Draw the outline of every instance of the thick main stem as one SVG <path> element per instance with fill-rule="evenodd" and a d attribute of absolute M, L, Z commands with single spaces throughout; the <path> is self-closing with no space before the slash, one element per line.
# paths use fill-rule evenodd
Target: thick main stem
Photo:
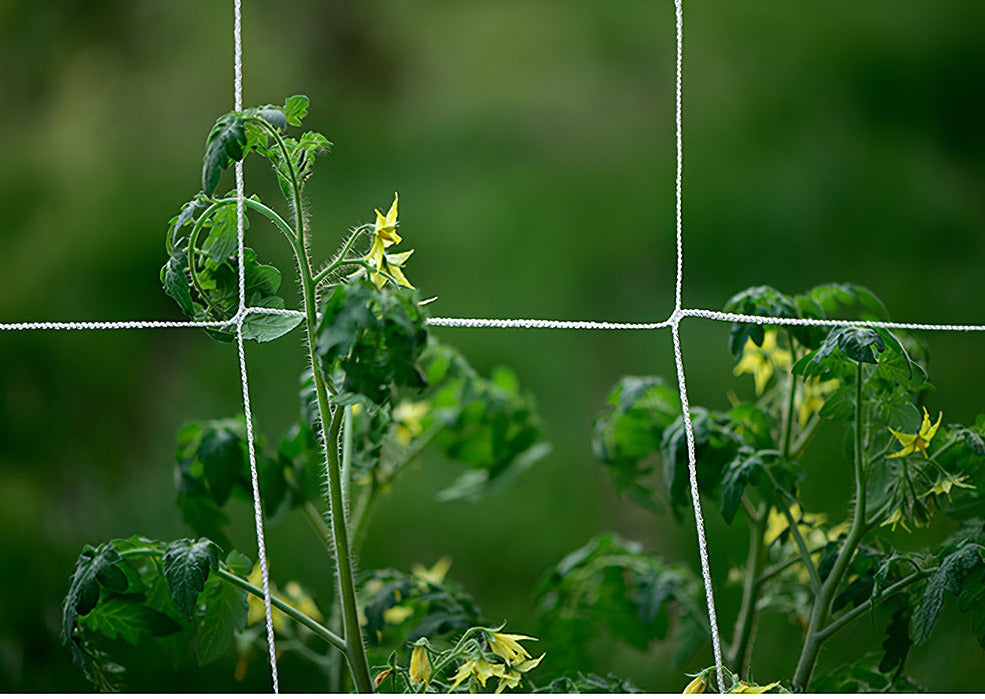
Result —
<path fill-rule="evenodd" d="M 339 452 L 339 437 L 343 421 L 344 410 L 339 407 L 333 413 L 330 408 L 327 390 L 315 353 L 315 331 L 317 320 L 315 292 L 310 268 L 300 243 L 294 250 L 301 253 L 297 262 L 300 270 L 306 317 L 307 339 L 309 354 L 321 424 L 328 427 L 323 430 L 332 536 L 334 544 L 339 592 L 348 659 L 356 689 L 360 692 L 369 693 L 373 692 L 358 616 L 354 579 L 342 491 Z"/>
<path fill-rule="evenodd" d="M 864 448 L 862 388 L 862 363 L 858 361 L 856 380 L 854 465 L 856 493 L 854 513 L 851 527 L 843 548 L 839 554 L 815 601 L 804 645 L 793 680 L 794 691 L 805 691 L 809 682 L 822 645 L 826 639 L 824 631 L 836 591 L 866 530 L 866 487 L 864 469 Z"/>

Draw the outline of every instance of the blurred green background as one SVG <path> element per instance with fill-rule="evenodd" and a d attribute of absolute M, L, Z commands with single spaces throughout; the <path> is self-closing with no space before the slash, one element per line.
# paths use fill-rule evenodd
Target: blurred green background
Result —
<path fill-rule="evenodd" d="M 440 315 L 649 321 L 664 319 L 674 304 L 674 20 L 671 0 L 413 1 L 246 0 L 244 14 L 246 104 L 274 102 L 301 91 L 312 98 L 308 123 L 337 144 L 307 188 L 318 255 L 329 255 L 347 227 L 366 221 L 400 190 L 401 233 L 416 252 L 406 271 Z M 718 308 L 737 290 L 764 282 L 793 293 L 827 281 L 852 281 L 874 289 L 897 320 L 982 323 L 985 249 L 984 4 L 976 0 L 787 3 L 688 1 L 685 8 L 685 305 Z M 232 2 L 107 0 L 97 3 L 0 1 L 0 321 L 180 318 L 158 281 L 166 222 L 198 188 L 202 145 L 214 118 L 232 106 Z M 162 539 L 188 535 L 173 502 L 172 461 L 175 431 L 186 418 L 220 418 L 241 409 L 235 352 L 195 330 L 1 334 L 0 345 L 0 691 L 74 691 L 88 688 L 56 638 L 61 602 L 80 546 L 135 532 Z M 436 503 L 433 496 L 457 471 L 433 453 L 384 500 L 360 565 L 406 567 L 452 555 L 452 576 L 467 585 L 488 616 L 520 631 L 536 629 L 531 589 L 543 572 L 599 529 L 616 530 L 670 559 L 697 562 L 693 529 L 619 501 L 591 454 L 588 430 L 610 387 L 622 374 L 674 373 L 669 333 L 438 329 L 482 371 L 509 364 L 537 399 L 555 452 L 510 492 L 475 505 Z M 954 421 L 970 421 L 985 408 L 982 386 L 985 336 L 929 334 L 934 409 Z M 258 429 L 275 439 L 297 414 L 296 382 L 303 360 L 298 334 L 248 351 Z M 926 647 L 913 650 L 909 672 L 941 692 L 980 689 L 981 652 L 954 608 Z M 689 319 L 682 327 L 691 403 L 721 407 L 729 389 L 750 391 L 751 381 L 731 377 L 725 325 Z M 269 678 L 258 663 L 239 686 L 232 679 L 233 661 L 177 673 L 137 651 L 128 675 L 132 690 L 266 690 Z M 314 590 L 331 584 L 331 569 L 302 522 L 288 519 L 267 532 L 275 579 L 298 578 Z M 591 671 L 622 673 L 648 689 L 675 692 L 686 682 L 665 643 L 645 655 L 600 641 Z M 723 635 L 729 637 L 741 590 L 727 582 L 729 568 L 744 562 L 745 533 L 708 509 L 711 556 Z M 801 631 L 767 619 L 761 626 L 755 663 L 757 680 L 790 677 Z M 845 507 L 849 476 L 836 443 L 807 476 L 807 501 Z M 823 655 L 820 670 L 879 646 L 881 633 L 862 622 Z M 256 221 L 251 244 L 289 270 L 282 240 Z M 289 691 L 319 690 L 318 676 L 285 659 L 281 687 Z M 247 188 L 278 202 L 270 172 L 247 166 Z M 246 507 L 238 514 L 239 542 L 250 553 L 251 521 Z M 705 648 L 693 668 L 712 663 Z"/>

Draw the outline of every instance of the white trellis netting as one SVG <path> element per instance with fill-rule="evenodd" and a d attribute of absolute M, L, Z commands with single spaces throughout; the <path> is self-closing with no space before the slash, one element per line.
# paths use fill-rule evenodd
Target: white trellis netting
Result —
<path fill-rule="evenodd" d="M 697 478 L 693 430 L 691 425 L 680 336 L 680 322 L 686 318 L 701 318 L 720 322 L 820 326 L 861 326 L 911 330 L 974 332 L 985 332 L 985 325 L 879 322 L 803 319 L 735 314 L 684 306 L 682 299 L 683 264 L 682 205 L 682 57 L 683 37 L 682 0 L 675 0 L 676 36 L 676 185 L 675 189 L 676 265 L 675 304 L 673 312 L 664 320 L 655 322 L 631 323 L 601 321 L 566 321 L 541 319 L 429 318 L 428 325 L 447 327 L 552 329 L 561 330 L 657 330 L 667 328 L 671 331 L 687 444 L 690 487 L 715 662 L 720 690 L 724 686 L 722 653 Z M 266 614 L 266 627 L 273 691 L 279 692 L 279 683 L 269 589 L 269 574 L 265 546 L 261 500 L 257 475 L 252 413 L 242 328 L 245 319 L 252 314 L 304 315 L 298 311 L 248 307 L 245 302 L 244 268 L 242 264 L 244 245 L 244 188 L 242 162 L 236 164 L 236 172 L 239 273 L 239 310 L 233 319 L 223 322 L 167 321 L 105 321 L 0 323 L 0 331 L 26 331 L 119 330 L 223 327 L 236 330 L 237 345 L 253 492 L 257 546 Z M 242 29 L 241 0 L 234 0 L 234 109 L 242 110 Z"/>

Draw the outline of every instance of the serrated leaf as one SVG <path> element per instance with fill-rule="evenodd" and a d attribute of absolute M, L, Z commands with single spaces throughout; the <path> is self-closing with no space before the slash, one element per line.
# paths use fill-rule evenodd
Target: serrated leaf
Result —
<path fill-rule="evenodd" d="M 857 362 L 876 364 L 875 352 L 883 352 L 886 347 L 883 337 L 877 330 L 861 327 L 846 327 L 837 329 L 833 334 L 833 339 L 836 343 L 838 348 L 844 352 L 849 358 Z"/>
<path fill-rule="evenodd" d="M 724 467 L 721 482 L 721 511 L 726 523 L 730 524 L 738 510 L 744 492 L 747 485 L 755 485 L 761 475 L 764 465 L 761 455 L 748 446 L 742 446 L 735 458 Z"/>
<path fill-rule="evenodd" d="M 956 596 L 960 594 L 964 576 L 967 571 L 983 566 L 982 546 L 972 543 L 966 543 L 944 557 L 938 568 L 928 580 L 921 603 L 913 618 L 913 639 L 916 644 L 922 644 L 929 636 L 937 621 L 943 606 L 945 592 Z"/>
<path fill-rule="evenodd" d="M 188 279 L 185 273 L 187 266 L 187 256 L 183 250 L 176 249 L 171 254 L 167 262 L 161 269 L 160 278 L 165 292 L 175 300 L 187 316 L 192 316 L 194 311 L 192 298 Z"/>
<path fill-rule="evenodd" d="M 203 591 L 210 570 L 218 568 L 219 549 L 212 541 L 203 538 L 196 541 L 183 539 L 172 542 L 165 551 L 162 561 L 164 574 L 172 599 L 179 610 L 190 616 L 196 611 L 198 595 Z"/>
<path fill-rule="evenodd" d="M 236 252 L 238 245 L 238 229 L 237 210 L 235 205 L 231 204 L 217 210 L 211 217 L 211 229 L 201 248 L 207 253 L 215 264 L 220 263 L 230 257 Z M 244 211 L 244 229 L 249 229 L 249 222 Z"/>
<path fill-rule="evenodd" d="M 217 577 L 213 576 L 207 580 L 201 597 L 204 609 L 198 630 L 196 654 L 199 665 L 204 665 L 217 659 L 223 655 L 232 647 L 236 632 L 242 631 L 246 626 L 248 615 L 247 593 Z"/>
<path fill-rule="evenodd" d="M 206 142 L 206 150 L 203 161 L 202 182 L 202 192 L 207 195 L 212 195 L 216 188 L 222 173 L 231 163 L 238 161 L 243 157 L 247 141 L 242 114 L 231 112 L 219 118 L 210 132 Z"/>
<path fill-rule="evenodd" d="M 69 643 L 76 616 L 83 616 L 90 612 L 98 603 L 101 585 L 119 593 L 126 589 L 127 581 L 126 575 L 117 567 L 124 561 L 116 550 L 111 544 L 103 544 L 98 547 L 85 546 L 77 561 L 68 592 L 64 601 L 61 635 L 63 643 Z"/>
<path fill-rule="evenodd" d="M 725 305 L 723 310 L 727 312 L 746 315 L 795 318 L 799 315 L 796 303 L 788 296 L 769 286 L 759 286 L 747 289 L 733 296 Z M 729 347 L 734 357 L 740 358 L 748 340 L 761 347 L 765 336 L 764 323 L 734 323 L 731 329 Z"/>
<path fill-rule="evenodd" d="M 143 636 L 162 637 L 179 632 L 182 626 L 165 614 L 148 606 L 143 595 L 122 595 L 112 597 L 101 602 L 87 615 L 80 622 L 90 630 L 100 633 L 110 640 L 121 638 L 135 647 Z"/>
<path fill-rule="evenodd" d="M 303 120 L 307 115 L 309 104 L 309 100 L 307 96 L 303 95 L 296 95 L 286 98 L 283 112 L 285 116 L 287 123 L 293 126 L 300 126 Z"/>

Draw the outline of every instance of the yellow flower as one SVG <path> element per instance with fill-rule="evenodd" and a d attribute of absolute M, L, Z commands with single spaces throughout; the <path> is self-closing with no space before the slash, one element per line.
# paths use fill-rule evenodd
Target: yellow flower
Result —
<path fill-rule="evenodd" d="M 398 225 L 398 194 L 395 192 L 395 198 L 388 212 L 385 216 L 376 208 L 376 221 L 373 227 L 374 238 L 370 250 L 363 259 L 370 268 L 370 279 L 379 288 L 385 285 L 388 280 L 385 274 L 389 274 L 399 285 L 409 288 L 413 287 L 403 273 L 401 268 L 413 252 L 413 250 L 396 254 L 387 254 L 385 250 L 394 244 L 399 244 L 402 240 L 401 236 L 396 232 Z"/>
<path fill-rule="evenodd" d="M 422 643 L 413 648 L 410 662 L 409 675 L 411 683 L 416 684 L 427 684 L 431 676 L 431 665 L 425 645 Z"/>
<path fill-rule="evenodd" d="M 297 582 L 291 581 L 286 584 L 284 594 L 287 602 L 293 607 L 315 621 L 323 621 L 323 616 L 313 599 L 305 592 Z"/>
<path fill-rule="evenodd" d="M 733 370 L 735 377 L 747 373 L 753 374 L 757 396 L 762 394 L 767 384 L 777 369 L 788 372 L 791 366 L 792 356 L 790 352 L 777 346 L 777 331 L 768 329 L 765 333 L 762 346 L 757 346 L 751 339 L 747 339 L 741 358 Z"/>
<path fill-rule="evenodd" d="M 491 651 L 505 660 L 511 665 L 516 665 L 517 663 L 531 658 L 530 654 L 518 642 L 526 639 L 536 641 L 537 639 L 525 635 L 509 634 L 505 634 L 486 631 L 486 637 Z"/>
<path fill-rule="evenodd" d="M 431 568 L 426 568 L 419 564 L 415 564 L 411 567 L 411 571 L 414 576 L 420 580 L 435 585 L 440 585 L 444 580 L 452 564 L 452 558 L 446 555 L 441 557 Z"/>
<path fill-rule="evenodd" d="M 798 386 L 797 406 L 800 428 L 805 427 L 810 417 L 821 409 L 825 403 L 828 395 L 838 388 L 839 383 L 837 379 L 822 382 L 816 377 L 810 377 L 803 382 L 802 386 Z"/>
<path fill-rule="evenodd" d="M 411 607 L 397 605 L 386 609 L 383 613 L 383 619 L 386 624 L 399 625 L 409 617 L 413 615 L 414 611 Z"/>
<path fill-rule="evenodd" d="M 374 236 L 382 241 L 387 247 L 392 244 L 399 244 L 402 239 L 396 232 L 398 225 L 398 205 L 399 195 L 395 191 L 395 197 L 385 217 L 378 209 L 375 209 L 376 217 L 376 221 L 374 225 Z"/>
<path fill-rule="evenodd" d="M 928 458 L 926 450 L 940 425 L 942 417 L 940 412 L 936 422 L 932 426 L 925 406 L 923 409 L 924 415 L 921 427 L 918 433 L 914 434 L 903 433 L 889 428 L 890 431 L 903 447 L 900 451 L 890 455 L 886 458 L 895 458 L 908 455 L 916 451 L 920 451 L 924 457 Z"/>
<path fill-rule="evenodd" d="M 702 673 L 692 679 L 684 689 L 682 693 L 685 694 L 699 694 L 704 693 L 707 686 L 704 673 Z"/>
<path fill-rule="evenodd" d="M 900 525 L 905 531 L 909 532 L 912 531 L 908 527 L 901 509 L 897 508 L 879 525 L 882 526 L 886 526 L 891 525 L 891 531 L 895 531 L 897 525 Z"/>
<path fill-rule="evenodd" d="M 423 431 L 422 421 L 427 415 L 430 409 L 430 403 L 426 401 L 415 401 L 403 400 L 392 409 L 391 417 L 395 425 L 396 438 L 401 444 L 406 445 L 415 437 L 419 436 Z"/>
<path fill-rule="evenodd" d="M 513 665 L 513 669 L 517 670 L 518 672 L 525 673 L 537 667 L 546 655 L 546 653 L 542 653 L 542 655 L 536 658 L 532 658 Z"/>
<path fill-rule="evenodd" d="M 769 685 L 760 686 L 742 681 L 740 681 L 738 685 L 729 691 L 729 693 L 760 694 L 768 692 L 779 685 L 779 681 L 768 684 Z"/>
<path fill-rule="evenodd" d="M 932 496 L 946 495 L 951 502 L 952 500 L 950 493 L 953 487 L 969 489 L 975 489 L 974 485 L 967 483 L 967 475 L 951 476 L 949 475 L 942 478 L 932 487 L 920 497 L 925 498 Z"/>
<path fill-rule="evenodd" d="M 520 673 L 514 669 L 505 669 L 504 671 L 496 676 L 500 678 L 494 693 L 497 694 L 501 693 L 504 689 L 508 688 L 512 689 L 517 687 L 520 683 L 522 677 Z"/>
<path fill-rule="evenodd" d="M 483 688 L 490 677 L 501 677 L 505 672 L 505 666 L 499 663 L 492 663 L 481 658 L 465 661 L 453 678 L 453 683 L 450 689 L 454 689 L 471 676 L 475 677 Z"/>
<path fill-rule="evenodd" d="M 826 515 L 822 513 L 804 513 L 798 503 L 792 503 L 788 508 L 792 517 L 798 524 L 798 530 L 805 539 L 819 538 L 813 533 L 818 532 L 824 534 L 818 527 L 827 521 Z M 764 543 L 768 545 L 772 543 L 789 529 L 789 523 L 785 515 L 779 510 L 770 508 L 764 533 Z M 821 536 L 818 545 L 823 544 L 825 539 Z"/>
<path fill-rule="evenodd" d="M 248 612 L 247 627 L 254 624 L 265 620 L 266 616 L 264 598 L 250 594 L 248 597 Z M 272 608 L 272 621 L 275 631 L 282 632 L 286 629 L 288 622 L 288 617 L 281 612 L 277 608 Z M 262 587 L 262 576 L 259 562 L 254 567 L 248 579 L 249 582 L 258 588 Z M 275 588 L 271 585 L 271 594 L 275 594 Z"/>

